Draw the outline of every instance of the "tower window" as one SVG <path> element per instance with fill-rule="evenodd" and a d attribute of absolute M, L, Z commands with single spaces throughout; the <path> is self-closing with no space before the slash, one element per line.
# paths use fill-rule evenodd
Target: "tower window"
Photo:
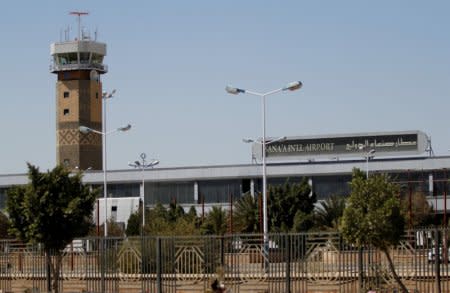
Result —
<path fill-rule="evenodd" d="M 98 92 L 96 92 L 95 97 L 97 99 L 98 99 L 98 95 L 99 97 Z"/>
<path fill-rule="evenodd" d="M 65 116 L 69 115 L 69 109 L 64 109 L 63 112 L 64 117 Z"/>
<path fill-rule="evenodd" d="M 65 98 L 69 98 L 70 93 L 68 91 L 64 91 L 63 96 Z"/>

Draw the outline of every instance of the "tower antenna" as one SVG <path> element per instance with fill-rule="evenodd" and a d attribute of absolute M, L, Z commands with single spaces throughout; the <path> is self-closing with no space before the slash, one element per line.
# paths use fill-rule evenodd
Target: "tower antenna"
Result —
<path fill-rule="evenodd" d="M 82 39 L 81 32 L 81 16 L 88 15 L 89 13 L 87 12 L 73 11 L 68 13 L 71 15 L 75 15 L 77 16 L 78 28 L 78 40 L 80 40 Z"/>

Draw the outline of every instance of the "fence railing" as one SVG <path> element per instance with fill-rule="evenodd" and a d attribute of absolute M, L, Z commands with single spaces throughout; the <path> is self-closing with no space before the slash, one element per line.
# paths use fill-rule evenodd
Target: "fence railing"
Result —
<path fill-rule="evenodd" d="M 268 248 L 264 249 L 263 235 L 249 235 L 239 234 L 220 236 L 176 237 L 158 237 L 150 236 L 130 238 L 85 238 L 77 240 L 63 250 L 63 260 L 60 275 L 61 292 L 206 292 L 215 278 L 222 281 L 230 292 L 358 292 L 361 286 L 366 292 L 370 287 L 378 292 L 395 292 L 398 288 L 384 254 L 371 247 L 358 248 L 344 242 L 339 233 L 303 233 L 299 234 L 270 234 Z M 399 245 L 390 251 L 397 273 L 410 292 L 450 292 L 450 279 L 448 231 L 443 229 L 408 231 Z M 15 241 L 0 241 L 0 291 L 5 292 L 47 292 L 51 280 L 42 245 L 25 245 Z"/>

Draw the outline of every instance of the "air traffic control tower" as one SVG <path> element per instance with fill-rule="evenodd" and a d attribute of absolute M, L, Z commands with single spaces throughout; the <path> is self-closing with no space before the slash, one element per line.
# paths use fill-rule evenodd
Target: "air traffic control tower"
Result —
<path fill-rule="evenodd" d="M 68 28 L 64 33 L 64 37 L 58 42 L 51 44 L 50 48 L 52 59 L 50 71 L 57 75 L 56 90 L 56 126 L 57 164 L 62 164 L 71 169 L 77 168 L 84 170 L 90 168 L 96 170 L 102 170 L 102 136 L 95 133 L 82 134 L 79 130 L 79 126 L 85 126 L 102 132 L 102 84 L 99 76 L 107 72 L 107 67 L 103 62 L 106 51 L 106 44 L 97 42 L 97 36 L 93 39 L 81 29 L 81 16 L 88 14 L 84 12 L 70 12 L 78 17 L 78 36 L 71 41 Z"/>

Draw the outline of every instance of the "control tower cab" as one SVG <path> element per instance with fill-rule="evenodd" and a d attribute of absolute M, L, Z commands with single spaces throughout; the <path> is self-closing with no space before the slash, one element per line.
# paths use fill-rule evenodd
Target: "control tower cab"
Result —
<path fill-rule="evenodd" d="M 102 170 L 102 136 L 95 133 L 82 134 L 79 130 L 80 125 L 102 131 L 102 84 L 99 76 L 107 72 L 107 67 L 103 62 L 106 51 L 106 44 L 98 42 L 81 31 L 80 17 L 88 13 L 80 12 L 69 13 L 78 16 L 78 37 L 70 41 L 69 30 L 65 31 L 65 39 L 59 42 L 51 44 L 50 49 L 52 60 L 49 71 L 57 75 L 56 90 L 56 120 L 57 164 L 61 164 L 71 169 L 76 169 L 84 170 L 89 169 Z"/>
<path fill-rule="evenodd" d="M 84 39 L 80 40 L 76 39 L 75 40 L 51 44 L 51 54 L 53 58 L 53 62 L 51 68 L 52 73 L 56 73 L 61 72 L 77 70 L 93 70 L 102 74 L 107 72 L 107 66 L 103 62 L 104 57 L 106 54 L 106 44 L 88 39 Z"/>

